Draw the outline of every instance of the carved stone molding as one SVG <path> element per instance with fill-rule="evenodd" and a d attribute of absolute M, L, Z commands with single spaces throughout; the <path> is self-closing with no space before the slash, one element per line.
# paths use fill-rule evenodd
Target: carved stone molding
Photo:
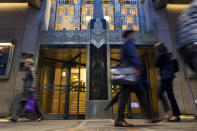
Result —
<path fill-rule="evenodd" d="M 94 39 L 91 39 L 91 43 L 97 47 L 98 48 L 100 48 L 102 45 L 107 43 L 105 39 L 103 39 L 98 42 Z"/>
<path fill-rule="evenodd" d="M 78 36 L 85 38 L 83 37 L 88 37 L 88 33 L 89 34 L 87 30 L 83 30 L 85 31 L 80 31 L 78 32 Z"/>
<path fill-rule="evenodd" d="M 0 34 L 0 42 L 12 42 L 13 40 L 13 38 L 12 37 Z"/>
<path fill-rule="evenodd" d="M 102 44 L 98 42 L 101 42 L 104 38 L 107 42 L 105 43 L 110 44 L 117 43 L 121 43 L 123 42 L 122 35 L 123 31 L 115 30 L 104 30 L 104 34 L 103 31 L 100 36 L 98 36 L 92 33 L 92 31 L 88 30 L 74 30 L 72 31 L 64 30 L 62 31 L 44 31 L 41 33 L 40 42 L 42 44 L 46 44 L 65 43 L 77 43 L 75 44 L 84 43 L 90 43 L 95 40 L 96 45 L 98 45 Z M 135 36 L 136 42 L 146 44 L 154 43 L 158 41 L 157 38 L 157 37 L 153 31 L 149 31 L 151 32 L 135 32 Z M 0 39 L 3 39 L 9 41 L 12 39 L 5 37 L 0 36 Z M 100 46 L 96 46 L 98 47 Z"/>

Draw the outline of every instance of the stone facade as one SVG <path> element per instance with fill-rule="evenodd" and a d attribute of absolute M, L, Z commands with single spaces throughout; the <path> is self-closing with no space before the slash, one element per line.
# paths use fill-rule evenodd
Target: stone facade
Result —
<path fill-rule="evenodd" d="M 1 98 L 0 103 L 0 116 L 7 116 L 9 115 L 12 103 L 16 94 L 20 93 L 22 90 L 23 84 L 21 80 L 25 72 L 19 71 L 22 52 L 33 52 L 35 57 L 36 62 L 39 55 L 39 49 L 40 45 L 63 45 L 80 44 L 87 45 L 88 51 L 94 43 L 98 49 L 104 45 L 106 46 L 104 50 L 107 57 L 108 63 L 109 61 L 109 45 L 120 45 L 123 43 L 121 25 L 121 15 L 119 11 L 120 6 L 116 1 L 115 10 L 115 16 L 116 20 L 115 22 L 116 30 L 110 30 L 106 28 L 102 30 L 94 30 L 90 28 L 86 30 L 79 30 L 79 22 L 76 23 L 76 30 L 65 30 L 57 31 L 55 30 L 56 16 L 56 5 L 50 3 L 50 0 L 43 0 L 42 4 L 42 8 L 40 10 L 30 7 L 25 4 L 21 4 L 15 5 L 9 4 L 7 9 L 0 2 L 0 42 L 4 40 L 7 37 L 16 41 L 15 44 L 15 49 L 11 71 L 10 78 L 6 80 L 0 80 L 0 94 Z M 135 33 L 137 45 L 152 45 L 157 42 L 164 42 L 170 50 L 175 52 L 175 44 L 174 40 L 175 32 L 175 22 L 179 14 L 184 8 L 180 10 L 172 10 L 169 8 L 158 11 L 155 11 L 153 4 L 151 0 L 146 0 L 144 4 L 139 6 L 140 11 L 139 15 L 141 22 L 139 31 Z M 190 93 L 188 90 L 188 86 L 183 74 L 183 70 L 177 74 L 177 77 L 174 83 L 175 87 L 175 94 L 177 98 L 182 114 L 190 114 L 194 113 L 194 105 L 192 101 Z M 103 98 L 102 104 L 97 101 L 89 101 L 89 108 L 85 111 L 89 112 L 89 116 L 94 116 L 94 113 L 89 110 L 97 105 L 103 106 L 107 103 L 106 99 L 110 100 L 111 95 L 108 91 L 108 98 Z M 78 21 L 80 11 L 76 10 L 76 18 Z M 195 87 L 195 80 L 192 80 L 192 86 Z M 102 37 L 98 37 L 100 33 L 105 39 L 104 41 Z M 76 3 L 77 9 L 78 9 L 80 5 Z M 109 68 L 109 63 L 106 64 L 107 67 Z M 87 91 L 91 91 L 88 88 Z M 87 97 L 90 97 L 88 93 Z M 175 53 L 176 57 L 178 55 Z M 107 82 L 109 83 L 109 79 Z"/>

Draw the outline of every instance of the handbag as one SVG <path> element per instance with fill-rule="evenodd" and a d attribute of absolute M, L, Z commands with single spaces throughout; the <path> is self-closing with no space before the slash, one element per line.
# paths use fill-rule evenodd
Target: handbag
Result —
<path fill-rule="evenodd" d="M 35 110 L 35 99 L 33 94 L 31 94 L 26 103 L 25 112 L 28 113 L 33 113 Z"/>
<path fill-rule="evenodd" d="M 111 68 L 111 80 L 112 84 L 121 85 L 135 85 L 137 83 L 138 79 L 138 77 L 133 73 L 132 72 L 137 69 L 133 68 L 134 67 L 126 67 L 118 66 L 120 67 L 115 67 Z"/>

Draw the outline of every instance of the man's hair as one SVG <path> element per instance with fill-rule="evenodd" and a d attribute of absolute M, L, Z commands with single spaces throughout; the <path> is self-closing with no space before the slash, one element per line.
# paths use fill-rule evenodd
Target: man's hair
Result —
<path fill-rule="evenodd" d="M 164 44 L 165 43 L 156 43 L 154 47 L 156 47 L 157 51 L 162 54 L 165 53 L 169 52 L 168 51 L 168 50 Z"/>
<path fill-rule="evenodd" d="M 25 63 L 28 63 L 33 66 L 34 64 L 34 60 L 32 59 L 27 59 L 26 58 Z"/>
<path fill-rule="evenodd" d="M 126 30 L 123 34 L 123 38 L 127 38 L 129 34 L 133 34 L 134 31 L 132 30 Z"/>

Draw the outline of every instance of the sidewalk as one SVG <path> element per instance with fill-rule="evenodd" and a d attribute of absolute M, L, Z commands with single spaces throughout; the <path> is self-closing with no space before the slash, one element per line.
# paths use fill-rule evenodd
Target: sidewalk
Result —
<path fill-rule="evenodd" d="M 126 120 L 131 123 L 132 123 L 136 126 L 135 127 L 129 128 L 115 128 L 113 125 L 113 120 L 109 119 L 105 119 L 101 120 L 102 119 L 92 120 L 46 120 L 39 122 L 30 122 L 26 120 L 19 120 L 19 122 L 15 123 L 8 122 L 7 119 L 0 119 L 0 131 L 197 131 L 197 121 L 192 119 L 183 119 L 182 122 L 172 123 L 167 122 L 163 121 L 156 124 L 149 123 L 145 120 L 141 119 L 134 119 Z"/>

